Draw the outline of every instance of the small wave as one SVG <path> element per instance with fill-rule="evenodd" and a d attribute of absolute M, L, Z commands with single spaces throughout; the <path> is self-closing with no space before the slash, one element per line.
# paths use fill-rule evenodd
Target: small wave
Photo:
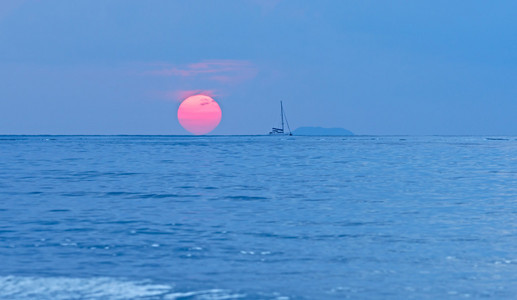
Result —
<path fill-rule="evenodd" d="M 269 198 L 257 196 L 247 196 L 241 195 L 243 196 L 229 196 L 225 197 L 225 199 L 234 200 L 244 200 L 248 201 L 257 200 L 266 200 Z"/>
<path fill-rule="evenodd" d="M 152 193 L 154 194 L 142 194 L 136 195 L 133 197 L 130 198 L 149 199 L 153 199 L 172 198 L 196 198 L 201 197 L 200 195 L 190 194 L 192 195 L 184 194 L 156 194 Z"/>
<path fill-rule="evenodd" d="M 0 298 L 11 299 L 62 299 L 79 298 L 98 299 L 125 299 L 163 296 L 171 292 L 173 286 L 165 285 L 151 284 L 147 282 L 120 281 L 115 279 L 102 277 L 96 278 L 78 278 L 56 277 L 27 277 L 7 276 L 5 277 L 0 277 Z"/>
<path fill-rule="evenodd" d="M 486 140 L 499 141 L 507 141 L 510 139 L 506 138 L 486 138 Z"/>
<path fill-rule="evenodd" d="M 9 276 L 0 276 L 0 299 L 17 299 L 21 300 L 30 299 L 39 299 L 43 300 L 50 299 L 56 300 L 65 299 L 110 299 L 114 300 L 123 299 L 165 299 L 169 300 L 182 299 L 240 299 L 245 297 L 245 294 L 232 293 L 226 290 L 216 289 L 196 291 L 189 291 L 185 292 L 175 291 L 173 285 L 153 283 L 149 281 L 139 281 L 121 280 L 107 277 L 85 278 L 53 277 L 31 277 Z"/>

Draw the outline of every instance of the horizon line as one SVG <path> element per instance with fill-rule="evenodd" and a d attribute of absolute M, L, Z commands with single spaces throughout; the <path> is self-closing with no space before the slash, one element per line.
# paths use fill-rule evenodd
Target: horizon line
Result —
<path fill-rule="evenodd" d="M 271 136 L 268 134 L 221 134 L 199 135 L 177 134 L 0 134 L 0 136 L 152 136 L 175 137 L 213 137 L 236 136 Z M 280 135 L 283 136 L 316 137 L 349 137 L 388 136 L 404 136 L 409 137 L 411 136 L 416 137 L 431 136 L 454 137 L 473 137 L 496 136 L 513 137 L 517 137 L 517 134 L 510 135 L 498 134 L 363 134 L 341 135 Z"/>

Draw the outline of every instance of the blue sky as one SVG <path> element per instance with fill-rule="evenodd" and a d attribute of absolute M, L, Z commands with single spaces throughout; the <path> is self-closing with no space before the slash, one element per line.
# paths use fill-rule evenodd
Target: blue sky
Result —
<path fill-rule="evenodd" d="M 0 4 L 0 134 L 186 134 L 176 119 L 176 111 L 182 97 L 200 91 L 213 95 L 223 108 L 223 120 L 213 134 L 265 134 L 278 120 L 278 102 L 283 99 L 291 127 L 308 126 L 342 127 L 359 134 L 473 134 L 508 135 L 517 134 L 517 84 L 517 1 L 359 1 L 229 0 L 225 1 L 51 0 L 42 1 L 2 0 Z"/>

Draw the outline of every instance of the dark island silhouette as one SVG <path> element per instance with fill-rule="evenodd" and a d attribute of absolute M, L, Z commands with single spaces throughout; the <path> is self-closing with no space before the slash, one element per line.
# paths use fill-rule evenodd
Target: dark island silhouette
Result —
<path fill-rule="evenodd" d="M 313 127 L 300 127 L 298 128 L 292 132 L 293 135 L 306 136 L 343 136 L 354 135 L 351 131 L 341 128 L 333 128 Z"/>

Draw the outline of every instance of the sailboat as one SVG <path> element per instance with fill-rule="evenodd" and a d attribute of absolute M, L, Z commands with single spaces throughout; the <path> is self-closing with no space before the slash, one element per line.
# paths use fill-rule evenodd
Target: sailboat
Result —
<path fill-rule="evenodd" d="M 292 135 L 286 116 L 283 108 L 283 104 L 281 100 L 280 102 L 281 112 L 281 128 L 275 128 L 274 126 L 269 134 L 270 135 Z M 285 132 L 284 125 L 284 119 L 287 126 L 288 132 L 288 133 Z"/>

